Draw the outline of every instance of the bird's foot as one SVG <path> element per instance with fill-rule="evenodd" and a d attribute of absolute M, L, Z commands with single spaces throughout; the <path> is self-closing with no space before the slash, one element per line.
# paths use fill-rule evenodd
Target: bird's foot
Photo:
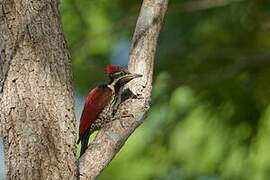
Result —
<path fill-rule="evenodd" d="M 138 94 L 134 96 L 133 99 L 144 99 L 144 96 L 142 94 Z"/>
<path fill-rule="evenodd" d="M 128 114 L 130 113 L 126 110 L 124 111 L 119 115 L 115 117 L 113 117 L 111 121 L 119 120 L 121 127 L 123 128 L 127 127 L 124 125 L 125 118 L 134 118 L 134 115 L 132 114 Z"/>

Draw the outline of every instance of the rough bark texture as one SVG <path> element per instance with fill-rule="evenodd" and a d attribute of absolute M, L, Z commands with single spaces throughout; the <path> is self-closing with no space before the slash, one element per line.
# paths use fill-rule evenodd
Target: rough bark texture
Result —
<path fill-rule="evenodd" d="M 133 38 L 130 56 L 129 70 L 134 73 L 143 74 L 142 78 L 132 81 L 128 86 L 129 89 L 140 98 L 129 99 L 124 102 L 119 109 L 116 115 L 126 112 L 133 117 L 120 119 L 125 126 L 123 128 L 118 120 L 113 122 L 110 126 L 101 130 L 94 141 L 89 147 L 84 155 L 79 159 L 79 175 L 80 179 L 95 179 L 108 164 L 120 149 L 130 135 L 143 121 L 149 105 L 152 87 L 152 80 L 154 57 L 157 41 L 161 26 L 162 21 L 167 8 L 168 0 L 144 0 L 143 2 Z"/>
<path fill-rule="evenodd" d="M 75 137 L 75 123 L 71 76 L 70 61 L 60 23 L 57 0 L 42 0 L 38 1 L 26 0 L 17 1 L 9 0 L 0 0 L 0 92 L 0 108 L 1 134 L 4 140 L 5 153 L 6 173 L 8 179 L 76 179 L 76 168 L 74 151 Z"/>

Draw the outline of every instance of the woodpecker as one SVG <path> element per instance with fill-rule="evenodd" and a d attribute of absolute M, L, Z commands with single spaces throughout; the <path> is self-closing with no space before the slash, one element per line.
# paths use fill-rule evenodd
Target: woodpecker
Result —
<path fill-rule="evenodd" d="M 109 78 L 109 82 L 106 84 L 100 85 L 91 90 L 86 98 L 84 107 L 81 116 L 80 120 L 79 133 L 79 138 L 77 144 L 81 141 L 81 146 L 80 157 L 84 153 L 87 148 L 90 135 L 95 131 L 100 129 L 108 123 L 112 121 L 113 113 L 119 97 L 119 92 L 121 88 L 130 81 L 136 78 L 143 76 L 138 74 L 133 74 L 123 69 L 118 66 L 112 65 L 108 65 L 105 70 Z"/>

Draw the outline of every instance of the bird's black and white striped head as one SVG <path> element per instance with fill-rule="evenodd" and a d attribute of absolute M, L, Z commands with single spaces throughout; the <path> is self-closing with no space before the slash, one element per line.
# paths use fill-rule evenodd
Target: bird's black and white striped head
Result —
<path fill-rule="evenodd" d="M 133 79 L 140 77 L 142 77 L 142 75 L 130 73 L 129 71 L 123 69 L 118 66 L 112 65 L 108 65 L 105 70 L 106 70 L 106 72 L 109 76 L 110 80 L 109 84 L 114 86 L 115 87 L 120 88 L 126 84 Z"/>

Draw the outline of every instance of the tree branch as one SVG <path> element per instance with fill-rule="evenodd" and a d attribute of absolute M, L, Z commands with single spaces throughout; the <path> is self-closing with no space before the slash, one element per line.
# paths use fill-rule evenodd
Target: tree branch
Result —
<path fill-rule="evenodd" d="M 142 74 L 144 77 L 133 81 L 125 88 L 130 90 L 138 96 L 132 99 L 128 99 L 120 105 L 119 109 L 116 114 L 116 116 L 120 116 L 126 113 L 131 116 L 112 122 L 111 125 L 99 131 L 95 140 L 88 148 L 84 155 L 79 160 L 79 179 L 95 179 L 110 162 L 123 145 L 132 132 L 142 123 L 149 106 L 152 87 L 152 79 L 154 58 L 158 36 L 160 31 L 163 18 L 167 8 L 168 0 L 144 0 L 141 9 L 137 22 L 135 32 L 133 37 L 130 55 L 129 68 L 130 72 Z M 124 123 L 124 127 L 120 125 Z"/>

